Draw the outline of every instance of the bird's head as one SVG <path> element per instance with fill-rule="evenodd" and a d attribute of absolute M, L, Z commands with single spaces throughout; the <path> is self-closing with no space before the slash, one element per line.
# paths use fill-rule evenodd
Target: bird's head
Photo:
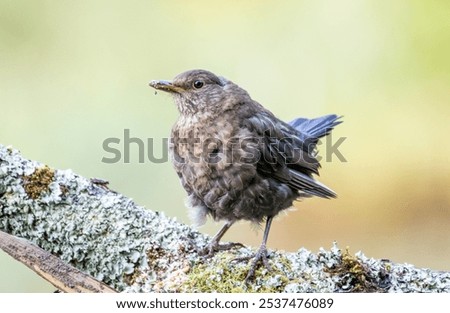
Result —
<path fill-rule="evenodd" d="M 219 114 L 224 111 L 230 109 L 240 101 L 250 99 L 248 93 L 237 85 L 226 79 L 218 76 L 206 70 L 191 70 L 178 75 L 171 81 L 152 80 L 149 85 L 157 90 L 165 91 L 171 94 L 181 114 L 188 115 L 192 115 L 203 112 L 208 113 Z"/>

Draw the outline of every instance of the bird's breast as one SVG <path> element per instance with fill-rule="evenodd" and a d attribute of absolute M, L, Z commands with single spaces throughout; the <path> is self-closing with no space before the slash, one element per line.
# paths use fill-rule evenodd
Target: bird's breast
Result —
<path fill-rule="evenodd" d="M 218 118 L 200 119 L 196 117 L 181 117 L 173 127 L 170 149 L 174 166 L 186 190 L 193 192 L 204 200 L 207 204 L 213 206 L 217 201 L 235 198 L 256 175 L 256 163 L 258 156 L 258 144 L 252 136 L 236 124 L 232 116 L 225 115 Z"/>
<path fill-rule="evenodd" d="M 183 158 L 190 158 L 190 161 L 195 162 L 199 158 L 208 160 L 212 153 L 216 155 L 224 151 L 223 147 L 235 136 L 236 128 L 232 120 L 225 117 L 220 119 L 210 116 L 204 116 L 195 115 L 191 116 L 181 116 L 172 129 L 172 141 L 171 150 Z"/>

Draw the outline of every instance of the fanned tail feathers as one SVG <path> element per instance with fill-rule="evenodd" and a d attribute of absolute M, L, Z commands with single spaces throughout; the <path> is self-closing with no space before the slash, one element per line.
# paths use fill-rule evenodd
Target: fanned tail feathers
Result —
<path fill-rule="evenodd" d="M 302 134 L 302 139 L 306 142 L 316 144 L 319 138 L 323 137 L 329 134 L 334 127 L 343 122 L 339 119 L 342 117 L 334 114 L 328 115 L 312 119 L 303 118 L 299 118 L 292 120 L 289 124 Z"/>
<path fill-rule="evenodd" d="M 339 119 L 342 117 L 332 114 L 312 119 L 302 118 L 293 119 L 289 124 L 296 129 L 300 133 L 300 137 L 308 148 L 309 152 L 313 151 L 319 139 L 329 134 L 333 128 L 343 122 Z M 310 176 L 295 170 L 290 170 L 290 174 L 291 178 L 290 185 L 305 193 L 324 198 L 336 198 L 336 193 L 321 183 L 315 180 Z"/>

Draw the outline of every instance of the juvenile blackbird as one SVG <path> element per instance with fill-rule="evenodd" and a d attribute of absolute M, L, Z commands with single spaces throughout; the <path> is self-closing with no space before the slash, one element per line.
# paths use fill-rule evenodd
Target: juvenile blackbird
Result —
<path fill-rule="evenodd" d="M 197 225 L 203 224 L 209 214 L 214 220 L 222 220 L 226 222 L 206 248 L 206 253 L 212 255 L 215 251 L 230 249 L 235 243 L 219 244 L 220 239 L 235 221 L 246 220 L 259 224 L 266 221 L 262 243 L 255 255 L 246 281 L 253 277 L 260 261 L 270 271 L 270 266 L 267 260 L 266 244 L 273 217 L 283 210 L 292 206 L 293 201 L 305 197 L 316 196 L 324 198 L 334 198 L 336 194 L 311 176 L 320 168 L 315 149 L 318 139 L 326 135 L 340 122 L 338 115 L 328 115 L 313 119 L 298 118 L 288 123 L 283 122 L 257 102 L 252 99 L 246 91 L 231 81 L 205 70 L 192 70 L 180 74 L 171 81 L 151 81 L 149 85 L 155 89 L 167 92 L 172 95 L 180 113 L 179 117 L 172 129 L 170 151 L 175 169 L 188 195 L 187 204 L 190 208 L 192 218 Z"/>

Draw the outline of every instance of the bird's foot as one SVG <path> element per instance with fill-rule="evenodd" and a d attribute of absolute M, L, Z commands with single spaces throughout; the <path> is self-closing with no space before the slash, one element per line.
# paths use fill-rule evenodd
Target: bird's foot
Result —
<path fill-rule="evenodd" d="M 261 262 L 265 268 L 269 271 L 273 270 L 272 269 L 268 261 L 268 252 L 266 247 L 263 243 L 260 247 L 256 253 L 256 254 L 244 257 L 239 257 L 234 259 L 233 261 L 241 262 L 242 261 L 247 261 L 251 259 L 253 259 L 249 271 L 246 276 L 245 281 L 246 284 L 255 277 L 255 274 L 259 264 Z"/>
<path fill-rule="evenodd" d="M 215 253 L 216 252 L 229 250 L 236 247 L 244 247 L 243 243 L 229 242 L 220 244 L 219 242 L 213 241 L 206 246 L 198 251 L 199 254 L 206 257 L 212 257 Z"/>

